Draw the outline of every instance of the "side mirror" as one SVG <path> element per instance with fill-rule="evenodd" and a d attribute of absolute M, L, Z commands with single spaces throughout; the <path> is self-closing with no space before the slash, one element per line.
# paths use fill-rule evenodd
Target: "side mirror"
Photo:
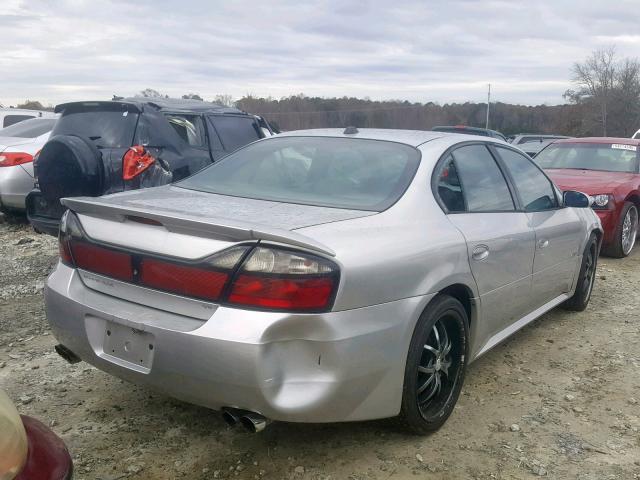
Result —
<path fill-rule="evenodd" d="M 581 192 L 575 191 L 565 191 L 563 194 L 563 201 L 564 205 L 568 207 L 581 208 L 589 208 L 593 203 L 593 198 Z"/>

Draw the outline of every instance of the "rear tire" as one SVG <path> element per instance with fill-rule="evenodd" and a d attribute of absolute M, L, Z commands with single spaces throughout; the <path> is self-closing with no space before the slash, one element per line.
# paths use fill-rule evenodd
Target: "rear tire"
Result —
<path fill-rule="evenodd" d="M 574 295 L 562 305 L 568 310 L 577 311 L 584 311 L 588 305 L 595 281 L 596 274 L 599 244 L 596 235 L 592 233 L 588 240 L 583 253 L 582 262 Z"/>
<path fill-rule="evenodd" d="M 613 243 L 604 250 L 605 255 L 617 258 L 624 258 L 630 254 L 635 244 L 638 231 L 638 208 L 631 202 L 625 202 L 615 231 Z"/>
<path fill-rule="evenodd" d="M 435 297 L 421 316 L 415 328 L 409 349 L 405 372 L 401 411 L 399 416 L 404 428 L 415 434 L 424 435 L 439 429 L 452 413 L 462 388 L 467 364 L 469 331 L 467 314 L 460 301 L 445 295 Z"/>

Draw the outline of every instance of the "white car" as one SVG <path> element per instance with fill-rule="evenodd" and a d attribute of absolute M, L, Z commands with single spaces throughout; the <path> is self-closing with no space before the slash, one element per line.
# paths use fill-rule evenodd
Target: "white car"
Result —
<path fill-rule="evenodd" d="M 45 144 L 57 119 L 57 115 L 47 117 L 40 117 L 22 121 L 6 128 L 0 129 L 0 210 L 24 211 L 26 195 L 34 188 L 33 157 Z"/>
<path fill-rule="evenodd" d="M 36 110 L 12 108 L 0 108 L 0 130 L 25 120 L 36 118 L 51 118 L 56 116 L 51 112 Z"/>

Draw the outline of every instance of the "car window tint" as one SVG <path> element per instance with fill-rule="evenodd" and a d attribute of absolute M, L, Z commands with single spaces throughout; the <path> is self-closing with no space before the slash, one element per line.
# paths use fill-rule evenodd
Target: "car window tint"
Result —
<path fill-rule="evenodd" d="M 191 177 L 177 184 L 178 186 L 212 193 L 264 200 L 321 206 L 376 211 L 384 210 L 397 201 L 411 182 L 419 163 L 419 153 L 415 148 L 392 142 L 345 138 L 303 137 L 273 137 L 238 150 Z"/>
<path fill-rule="evenodd" d="M 198 147 L 206 145 L 204 129 L 202 118 L 197 115 L 193 115 L 175 114 L 171 113 L 165 115 L 170 124 L 184 142 L 191 146 Z"/>
<path fill-rule="evenodd" d="M 503 175 L 487 148 L 482 145 L 468 145 L 456 149 L 453 154 L 457 171 L 459 176 L 469 212 L 504 211 L 515 211 L 514 203 Z"/>
<path fill-rule="evenodd" d="M 252 117 L 246 117 L 231 115 L 218 115 L 209 117 L 209 118 L 217 132 L 226 152 L 231 152 L 247 144 L 257 140 L 261 137 L 258 131 L 256 123 Z"/>
<path fill-rule="evenodd" d="M 34 118 L 34 116 L 28 115 L 6 115 L 4 118 L 2 128 L 7 127 L 28 119 Z"/>
<path fill-rule="evenodd" d="M 122 106 L 115 103 L 112 105 L 98 104 L 94 106 L 80 105 L 72 105 L 66 108 L 59 120 L 54 125 L 51 136 L 62 135 L 75 135 L 84 137 L 93 141 L 98 148 L 129 148 L 132 144 L 139 114 L 126 110 L 122 111 Z"/>
<path fill-rule="evenodd" d="M 25 120 L 0 130 L 0 137 L 34 138 L 51 131 L 56 121 L 56 118 L 30 118 L 32 119 Z"/>
<path fill-rule="evenodd" d="M 449 212 L 464 212 L 466 209 L 461 184 L 453 158 L 450 154 L 445 161 L 438 178 L 438 196 Z"/>
<path fill-rule="evenodd" d="M 523 155 L 507 148 L 496 147 L 510 174 L 523 204 L 525 211 L 539 211 L 557 208 L 558 204 L 552 183 L 532 161 Z"/>

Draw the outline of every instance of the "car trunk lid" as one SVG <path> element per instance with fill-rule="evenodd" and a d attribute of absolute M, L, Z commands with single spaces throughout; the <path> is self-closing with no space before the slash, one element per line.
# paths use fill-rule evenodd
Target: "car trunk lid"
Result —
<path fill-rule="evenodd" d="M 90 237 L 111 244 L 183 258 L 198 258 L 215 252 L 206 249 L 214 246 L 211 241 L 221 242 L 220 248 L 239 242 L 262 240 L 286 244 L 330 255 L 335 255 L 330 247 L 296 231 L 304 227 L 356 218 L 375 214 L 375 212 L 293 204 L 227 196 L 195 191 L 173 186 L 165 186 L 136 191 L 126 192 L 99 198 L 67 198 L 62 201 L 64 205 L 80 215 L 83 226 Z"/>

